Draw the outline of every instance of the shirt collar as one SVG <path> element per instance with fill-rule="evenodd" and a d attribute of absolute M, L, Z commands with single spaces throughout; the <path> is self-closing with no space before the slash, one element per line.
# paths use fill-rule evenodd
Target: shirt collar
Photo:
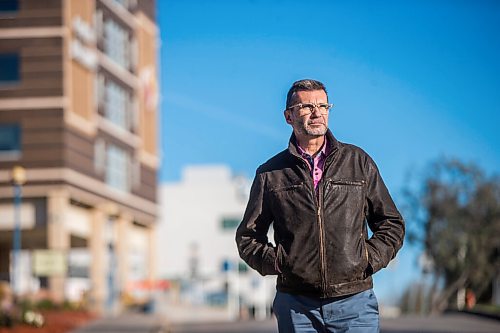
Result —
<path fill-rule="evenodd" d="M 328 139 L 326 135 L 324 137 L 325 139 L 321 149 L 320 150 L 315 156 L 313 156 L 311 157 L 315 157 L 319 155 L 317 154 L 321 154 L 323 158 L 324 157 L 327 155 Z M 312 156 L 308 153 L 297 143 L 296 144 L 298 152 L 303 157 L 310 156 Z"/>
<path fill-rule="evenodd" d="M 326 135 L 325 133 L 326 141 L 326 152 L 327 156 L 334 153 L 338 150 L 340 145 L 338 140 L 335 137 L 332 132 L 328 128 Z M 289 140 L 288 147 L 288 151 L 293 155 L 300 157 L 301 155 L 298 150 L 297 146 L 297 141 L 294 133 L 292 131 L 292 133 Z"/>

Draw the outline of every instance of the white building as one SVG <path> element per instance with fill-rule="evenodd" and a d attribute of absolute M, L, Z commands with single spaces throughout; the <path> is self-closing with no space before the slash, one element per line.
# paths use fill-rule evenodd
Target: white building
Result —
<path fill-rule="evenodd" d="M 181 301 L 199 304 L 219 305 L 228 307 L 231 319 L 237 318 L 240 309 L 254 311 L 256 318 L 264 318 L 269 315 L 269 311 L 275 291 L 275 277 L 263 277 L 248 267 L 239 258 L 235 240 L 235 231 L 243 216 L 247 201 L 251 182 L 243 176 L 233 176 L 226 166 L 191 166 L 184 168 L 181 182 L 167 183 L 160 186 L 160 221 L 158 229 L 158 241 L 157 264 L 159 277 L 168 279 L 179 285 Z"/>

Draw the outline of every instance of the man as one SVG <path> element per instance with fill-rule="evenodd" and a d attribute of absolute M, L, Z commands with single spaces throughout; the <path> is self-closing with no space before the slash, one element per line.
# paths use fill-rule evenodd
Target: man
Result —
<path fill-rule="evenodd" d="M 360 148 L 337 141 L 328 128 L 329 104 L 326 88 L 321 82 L 313 80 L 301 80 L 294 83 L 288 92 L 284 116 L 286 121 L 293 129 L 288 148 L 273 157 L 257 169 L 244 217 L 236 232 L 236 240 L 241 258 L 262 275 L 277 274 L 277 292 L 273 306 L 278 322 L 279 332 L 379 332 L 378 304 L 372 289 L 372 274 L 387 266 L 402 246 L 405 229 L 403 219 L 394 204 L 373 160 Z M 268 242 L 267 231 L 273 222 L 275 246 Z M 368 239 L 367 224 L 373 234 Z"/>

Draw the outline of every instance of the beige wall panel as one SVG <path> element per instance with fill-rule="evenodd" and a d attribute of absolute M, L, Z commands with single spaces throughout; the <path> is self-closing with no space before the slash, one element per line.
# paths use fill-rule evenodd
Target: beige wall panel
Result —
<path fill-rule="evenodd" d="M 89 246 L 91 254 L 92 262 L 90 269 L 90 275 L 92 287 L 91 292 L 91 308 L 95 311 L 102 312 L 104 309 L 104 304 L 106 296 L 106 278 L 105 274 L 106 268 L 105 257 L 106 245 L 104 237 L 104 228 L 107 216 L 104 213 L 98 209 L 94 209 L 92 213 L 91 235 L 89 239 Z"/>
<path fill-rule="evenodd" d="M 140 26 L 137 38 L 138 36 L 139 50 L 139 59 L 138 63 L 140 69 L 147 66 L 156 66 L 156 37 L 146 30 Z"/>
<path fill-rule="evenodd" d="M 79 64 L 75 61 L 72 61 L 72 101 L 72 111 L 87 120 L 92 120 L 95 109 L 94 96 L 94 74 Z"/>
<path fill-rule="evenodd" d="M 146 111 L 144 117 L 144 132 L 145 134 L 143 138 L 144 145 L 144 149 L 149 153 L 156 155 L 157 151 L 157 116 L 156 111 Z"/>
<path fill-rule="evenodd" d="M 156 58 L 156 35 L 139 25 L 137 33 L 137 38 L 139 51 L 138 68 L 138 72 L 141 79 L 140 100 L 139 104 L 141 125 L 140 126 L 140 135 L 144 144 L 144 150 L 154 155 L 157 155 L 157 106 L 150 100 L 152 95 L 158 96 L 158 86 Z M 149 71 L 154 75 L 147 79 L 143 73 Z"/>
<path fill-rule="evenodd" d="M 47 237 L 48 249 L 59 250 L 65 252 L 70 249 L 70 235 L 65 226 L 66 221 L 68 218 L 67 214 L 69 206 L 69 196 L 67 192 L 63 190 L 48 192 L 47 203 L 48 218 L 47 233 Z M 60 301 L 64 300 L 65 294 L 64 295 L 66 277 L 53 277 L 49 278 L 49 287 L 52 297 L 54 297 L 56 301 Z"/>
<path fill-rule="evenodd" d="M 90 23 L 94 22 L 93 21 L 93 15 L 95 8 L 95 1 L 85 0 L 84 1 L 80 0 L 70 0 L 69 2 L 70 8 L 70 12 L 71 18 L 78 16 L 79 16 L 86 21 Z"/>
<path fill-rule="evenodd" d="M 68 87 L 72 87 L 68 90 L 71 100 L 70 110 L 87 120 L 92 121 L 95 113 L 94 92 L 94 75 L 93 71 L 83 66 L 69 56 L 68 60 L 71 64 L 68 68 L 67 79 L 71 81 Z M 67 12 L 69 16 L 66 23 L 69 33 L 70 31 L 68 42 L 78 38 L 74 34 L 73 22 L 77 17 L 86 22 L 91 27 L 93 27 L 95 5 L 95 1 L 69 0 L 67 3 L 68 7 Z M 93 50 L 96 46 L 86 44 L 86 42 L 78 39 L 85 47 Z"/>

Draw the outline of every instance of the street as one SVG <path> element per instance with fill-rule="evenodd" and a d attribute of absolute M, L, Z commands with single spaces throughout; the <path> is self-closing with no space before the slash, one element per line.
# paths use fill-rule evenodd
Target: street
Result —
<path fill-rule="evenodd" d="M 447 314 L 439 317 L 427 317 L 407 316 L 394 319 L 381 319 L 381 333 L 496 333 L 500 332 L 500 321 L 464 314 Z M 173 333 L 277 333 L 276 325 L 274 320 L 269 320 L 260 322 L 251 321 L 230 323 L 202 323 L 174 325 L 166 332 Z"/>
<path fill-rule="evenodd" d="M 275 319 L 262 321 L 216 322 L 178 323 L 168 325 L 166 320 L 157 316 L 134 314 L 128 314 L 113 318 L 103 318 L 76 330 L 71 333 L 138 333 L 277 333 Z M 381 333 L 500 333 L 500 321 L 469 314 L 446 314 L 441 316 L 431 317 L 407 316 L 391 319 L 385 318 L 381 319 Z M 196 311 L 191 314 L 196 317 Z"/>

